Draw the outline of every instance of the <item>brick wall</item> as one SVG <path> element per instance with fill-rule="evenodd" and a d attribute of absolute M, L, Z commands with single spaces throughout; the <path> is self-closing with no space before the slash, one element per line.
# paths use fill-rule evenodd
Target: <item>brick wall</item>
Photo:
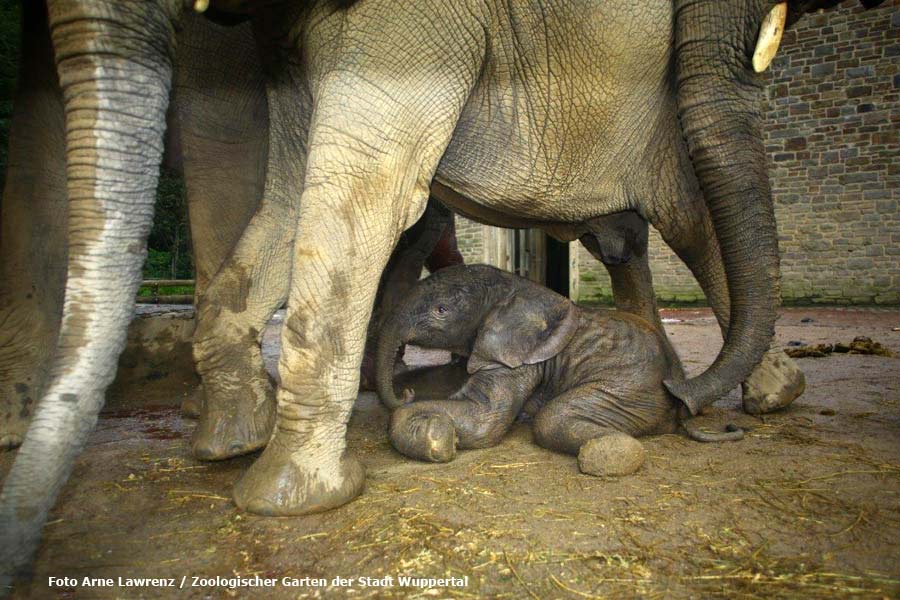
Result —
<path fill-rule="evenodd" d="M 781 49 L 769 71 L 770 83 L 763 103 L 766 116 L 764 133 L 780 237 L 783 296 L 787 302 L 861 303 L 900 304 L 900 100 L 900 0 L 890 0 L 877 9 L 864 12 L 856 0 L 851 0 L 837 10 L 805 17 L 793 30 L 786 32 Z M 661 300 L 687 302 L 704 299 L 688 269 L 674 256 L 655 232 L 651 232 L 650 251 L 655 288 Z M 586 302 L 610 302 L 611 290 L 606 270 L 578 244 L 572 245 L 578 256 L 580 272 L 579 299 Z M 483 261 L 482 227 L 457 216 L 460 248 L 468 263 Z"/>
<path fill-rule="evenodd" d="M 467 264 L 476 263 L 480 263 L 484 261 L 484 240 L 482 230 L 482 225 L 469 220 L 456 214 L 455 219 L 456 232 L 459 249 L 464 259 Z"/>
<path fill-rule="evenodd" d="M 875 10 L 863 11 L 857 1 L 845 2 L 839 10 L 804 17 L 793 30 L 786 32 L 781 49 L 769 72 L 771 80 L 765 99 L 765 139 L 780 237 L 783 295 L 786 301 L 803 302 L 900 304 L 900 100 L 900 1 L 890 0 Z M 663 300 L 693 301 L 703 297 L 687 269 L 655 235 L 651 237 L 651 263 L 656 291 Z M 611 292 L 606 271 L 583 250 L 579 250 L 581 301 L 607 301 Z"/>

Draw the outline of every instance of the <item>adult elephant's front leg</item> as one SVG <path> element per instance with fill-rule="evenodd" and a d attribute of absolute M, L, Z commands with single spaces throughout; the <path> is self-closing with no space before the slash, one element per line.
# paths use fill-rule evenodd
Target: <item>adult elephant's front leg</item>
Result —
<path fill-rule="evenodd" d="M 438 60 L 427 56 L 403 57 L 409 80 L 398 77 L 387 95 L 382 81 L 377 86 L 352 73 L 361 59 L 352 55 L 344 69 L 335 69 L 330 78 L 317 89 L 309 136 L 310 143 L 295 241 L 288 310 L 283 331 L 279 369 L 280 379 L 275 432 L 265 451 L 237 485 L 234 495 L 237 506 L 266 515 L 293 515 L 325 510 L 348 502 L 363 490 L 364 470 L 360 462 L 346 454 L 346 427 L 359 385 L 359 371 L 365 339 L 380 276 L 402 231 L 414 223 L 425 208 L 431 180 L 479 65 L 449 71 L 467 78 L 454 82 L 452 76 L 437 90 L 426 77 L 435 64 L 418 70 L 416 60 Z M 377 129 L 372 124 L 372 106 L 381 106 Z M 382 72 L 397 72 L 392 64 Z"/>
<path fill-rule="evenodd" d="M 400 233 L 414 213 L 406 209 L 425 202 L 425 190 L 393 185 L 382 193 L 370 194 L 339 177 L 322 178 L 303 193 L 297 231 L 288 310 L 284 325 L 279 370 L 282 385 L 277 394 L 277 412 L 275 433 L 262 455 L 235 488 L 236 504 L 253 512 L 270 515 L 300 514 L 333 508 L 347 502 L 362 491 L 365 470 L 357 460 L 344 454 L 346 426 L 358 390 L 359 372 L 366 332 L 380 274 Z M 317 157 L 332 155 L 330 145 L 312 151 L 310 170 L 316 169 Z M 390 204 L 391 200 L 406 207 L 397 213 Z M 330 201 L 344 197 L 338 208 Z M 377 203 L 377 196 L 386 199 L 383 204 Z"/>

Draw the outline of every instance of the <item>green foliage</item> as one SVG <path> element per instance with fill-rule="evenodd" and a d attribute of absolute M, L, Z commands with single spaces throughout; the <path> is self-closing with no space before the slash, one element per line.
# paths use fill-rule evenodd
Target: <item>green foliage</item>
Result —
<path fill-rule="evenodd" d="M 181 295 L 194 295 L 194 286 L 160 286 L 158 289 L 158 295 L 162 296 Z M 138 294 L 139 297 L 149 297 L 153 296 L 153 290 L 148 286 L 144 287 L 141 287 Z"/>
<path fill-rule="evenodd" d="M 182 179 L 176 174 L 163 169 L 160 175 L 155 208 L 154 224 L 148 240 L 148 257 L 144 267 L 144 277 L 148 279 L 190 279 L 194 277 L 184 188 Z"/>
<path fill-rule="evenodd" d="M 179 175 L 163 171 L 161 175 L 157 195 L 154 224 L 148 242 L 149 254 L 143 273 L 146 278 L 189 279 L 194 277 L 183 185 Z M 6 176 L 10 122 L 20 59 L 21 25 L 21 5 L 17 0 L 0 0 L 0 193 L 1 195 Z"/>

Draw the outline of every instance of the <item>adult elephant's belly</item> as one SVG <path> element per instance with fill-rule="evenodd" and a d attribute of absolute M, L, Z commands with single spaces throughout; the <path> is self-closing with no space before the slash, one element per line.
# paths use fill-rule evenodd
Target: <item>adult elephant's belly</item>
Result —
<path fill-rule="evenodd" d="M 619 10 L 612 3 L 582 0 L 571 3 L 554 3 L 552 12 L 525 34 L 521 31 L 491 39 L 491 50 L 480 78 L 464 106 L 453 135 L 436 172 L 434 192 L 445 203 L 480 220 L 515 225 L 514 221 L 579 223 L 601 215 L 634 208 L 643 200 L 633 187 L 636 179 L 647 180 L 647 161 L 662 136 L 674 134 L 675 105 L 671 71 L 671 2 L 662 0 L 641 11 Z M 526 27 L 530 14 L 518 14 L 510 21 Z M 560 7 L 579 5 L 569 12 Z"/>

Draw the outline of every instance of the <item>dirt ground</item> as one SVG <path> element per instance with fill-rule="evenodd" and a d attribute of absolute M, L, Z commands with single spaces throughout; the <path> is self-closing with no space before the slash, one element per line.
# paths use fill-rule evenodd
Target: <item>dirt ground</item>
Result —
<path fill-rule="evenodd" d="M 47 525 L 32 584 L 15 590 L 15 598 L 73 598 L 242 597 L 311 598 L 375 597 L 548 598 L 641 597 L 690 598 L 900 597 L 900 358 L 842 354 L 797 360 L 807 376 L 807 392 L 787 410 L 760 418 L 742 414 L 736 391 L 706 412 L 699 422 L 713 428 L 731 421 L 749 430 L 743 442 L 702 445 L 675 434 L 644 439 L 650 457 L 638 474 L 618 479 L 599 479 L 580 474 L 574 457 L 551 453 L 533 444 L 528 424 L 519 424 L 498 448 L 462 452 L 452 464 L 415 463 L 393 451 L 386 437 L 386 413 L 371 392 L 359 396 L 349 431 L 349 447 L 367 466 L 367 488 L 358 500 L 326 514 L 295 518 L 260 518 L 237 510 L 230 500 L 231 486 L 254 459 L 253 455 L 216 464 L 193 460 L 188 444 L 194 422 L 180 417 L 178 407 L 185 392 L 165 380 L 147 381 L 110 400 Z M 866 335 L 900 353 L 900 310 L 829 309 L 785 309 L 776 329 L 780 344 L 847 341 Z M 721 341 L 708 310 L 669 310 L 667 330 L 691 372 L 711 362 Z M 399 576 L 468 578 L 466 587 L 435 587 L 363 586 L 360 577 L 372 583 Z M 82 587 L 83 578 L 172 578 L 185 589 L 146 587 Z M 194 577 L 252 577 L 278 578 L 274 588 L 191 587 Z M 284 586 L 283 578 L 326 578 L 328 585 Z M 266 357 L 276 357 L 277 321 L 266 335 Z M 50 576 L 77 578 L 78 586 L 47 587 Z M 355 579 L 349 588 L 330 585 L 336 576 Z M 12 455 L 0 455 L 0 475 L 8 470 Z"/>

